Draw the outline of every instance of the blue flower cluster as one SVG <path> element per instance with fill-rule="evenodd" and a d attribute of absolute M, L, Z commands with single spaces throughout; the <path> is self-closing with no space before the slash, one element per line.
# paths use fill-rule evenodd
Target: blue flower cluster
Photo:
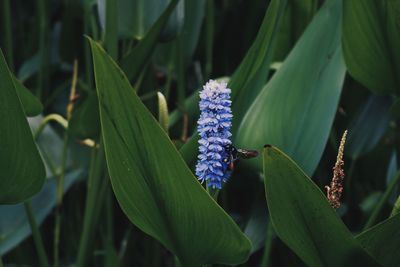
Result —
<path fill-rule="evenodd" d="M 200 136 L 199 145 L 199 151 L 198 162 L 196 166 L 196 175 L 201 182 L 206 181 L 208 187 L 221 190 L 222 182 L 226 182 L 232 172 L 228 168 L 228 161 L 230 156 L 228 151 L 226 151 L 225 146 L 232 144 L 230 139 L 232 135 L 230 132 L 232 116 L 231 109 L 230 90 L 225 82 L 218 82 L 210 79 L 200 92 L 200 100 L 199 105 L 201 113 L 198 122 L 198 131 Z"/>

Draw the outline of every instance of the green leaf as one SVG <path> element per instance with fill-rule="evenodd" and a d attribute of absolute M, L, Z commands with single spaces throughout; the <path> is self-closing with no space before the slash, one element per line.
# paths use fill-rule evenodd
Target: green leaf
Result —
<path fill-rule="evenodd" d="M 297 44 L 279 69 L 268 83 L 262 90 L 248 110 L 239 128 L 236 138 L 236 146 L 257 149 L 267 142 L 279 147 L 296 160 L 305 172 L 310 175 L 313 173 L 321 157 L 327 141 L 336 111 L 344 79 L 345 71 L 340 45 L 341 29 L 341 1 L 335 0 L 328 0 L 315 17 Z M 257 170 L 261 170 L 261 158 L 245 161 Z"/>
<path fill-rule="evenodd" d="M 14 76 L 13 75 L 13 80 L 15 88 L 24 110 L 26 116 L 31 117 L 39 115 L 43 110 L 43 106 L 39 100 Z"/>
<path fill-rule="evenodd" d="M 170 16 L 178 2 L 178 0 L 171 0 L 170 4 L 169 4 L 165 10 L 153 25 L 149 31 L 146 35 L 132 51 L 122 59 L 120 64 L 122 69 L 123 69 L 129 79 L 136 79 L 152 54 L 157 43 L 159 37 L 162 31 L 165 27 Z"/>
<path fill-rule="evenodd" d="M 134 92 L 124 74 L 97 43 L 91 41 L 97 89 L 99 98 L 100 115 L 106 158 L 113 189 L 120 206 L 130 220 L 143 231 L 158 240 L 173 253 L 177 255 L 184 266 L 199 266 L 206 263 L 216 263 L 235 264 L 244 262 L 247 258 L 251 249 L 250 243 L 230 217 L 224 212 L 208 194 L 193 175 L 166 134 L 161 128 Z"/>
<path fill-rule="evenodd" d="M 386 96 L 379 96 L 371 95 L 364 105 L 360 109 L 356 117 L 352 120 L 348 129 L 349 133 L 346 144 L 346 154 L 355 159 L 364 154 L 372 150 L 376 146 L 383 136 L 388 128 L 391 117 L 390 114 L 390 108 L 392 101 L 390 97 Z"/>
<path fill-rule="evenodd" d="M 365 249 L 368 251 L 386 267 L 395 267 L 400 266 L 400 251 L 399 247 L 400 233 L 400 214 L 398 214 L 382 222 L 362 233 L 356 237 Z"/>
<path fill-rule="evenodd" d="M 373 92 L 384 93 L 400 93 L 400 32 L 400 26 L 398 18 L 400 9 L 400 1 L 391 1 L 369 0 L 360 1 L 354 0 L 344 1 L 343 38 L 343 48 L 345 61 L 349 72 L 354 78 Z"/>
<path fill-rule="evenodd" d="M 1 124 L 0 136 L 0 204 L 13 204 L 21 202 L 29 198 L 35 194 L 42 188 L 45 178 L 45 171 L 44 166 L 35 144 L 17 93 L 14 79 L 7 66 L 2 52 L 0 51 L 0 126 Z"/>
<path fill-rule="evenodd" d="M 321 191 L 303 171 L 287 156 L 275 147 L 266 146 L 263 153 L 265 185 L 266 194 L 270 217 L 277 234 L 308 266 L 380 266 L 361 246 L 342 222 Z"/>

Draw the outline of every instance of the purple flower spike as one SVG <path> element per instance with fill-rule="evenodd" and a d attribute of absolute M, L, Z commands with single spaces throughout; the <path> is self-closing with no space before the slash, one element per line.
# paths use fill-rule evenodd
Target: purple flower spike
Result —
<path fill-rule="evenodd" d="M 199 145 L 199 151 L 198 162 L 196 166 L 196 175 L 202 183 L 206 181 L 209 188 L 222 189 L 222 183 L 227 181 L 231 173 L 227 163 L 230 156 L 224 147 L 231 144 L 231 132 L 230 134 L 232 116 L 231 109 L 230 90 L 225 82 L 218 82 L 213 80 L 209 80 L 200 92 L 200 100 L 199 104 L 201 113 L 198 122 L 198 131 L 200 136 Z"/>

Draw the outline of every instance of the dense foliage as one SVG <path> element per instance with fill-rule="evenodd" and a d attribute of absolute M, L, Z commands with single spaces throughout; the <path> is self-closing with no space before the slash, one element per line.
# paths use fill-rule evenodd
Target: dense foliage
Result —
<path fill-rule="evenodd" d="M 400 103 L 400 0 L 195 0 L 40 0 L 34 1 L 0 0 L 0 266 L 262 266 L 400 266 L 400 210 L 398 158 Z M 341 138 L 346 129 L 347 139 Z"/>

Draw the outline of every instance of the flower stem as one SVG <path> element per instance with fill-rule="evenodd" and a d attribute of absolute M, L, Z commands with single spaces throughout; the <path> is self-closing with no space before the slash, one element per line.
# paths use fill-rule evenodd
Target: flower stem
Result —
<path fill-rule="evenodd" d="M 37 140 L 39 136 L 44 129 L 47 124 L 51 121 L 54 121 L 61 125 L 64 129 L 67 129 L 68 127 L 68 121 L 60 115 L 58 114 L 50 114 L 43 118 L 38 128 L 35 132 L 34 135 L 34 139 Z"/>
<path fill-rule="evenodd" d="M 40 262 L 40 266 L 44 267 L 48 267 L 50 266 L 48 262 L 46 253 L 44 247 L 43 241 L 34 216 L 30 200 L 24 202 L 25 211 L 31 228 L 34 241 L 38 256 L 39 262 Z M 2 266 L 1 263 L 1 259 L 0 262 L 0 267 Z"/>
<path fill-rule="evenodd" d="M 95 224 L 99 215 L 99 211 L 103 203 L 104 194 L 106 186 L 108 182 L 107 177 L 103 175 L 105 157 L 104 154 L 104 148 L 102 142 L 101 142 L 97 151 L 95 148 L 92 153 L 90 167 L 89 175 L 87 183 L 87 194 L 85 206 L 85 212 L 84 217 L 82 234 L 80 239 L 76 266 L 79 267 L 86 266 L 86 262 L 88 254 L 89 249 L 93 238 L 95 228 Z"/>
<path fill-rule="evenodd" d="M 0 256 L 0 267 L 4 267 L 4 266 L 1 255 Z"/>
<path fill-rule="evenodd" d="M 61 170 L 60 175 L 57 180 L 56 201 L 55 221 L 54 236 L 54 249 L 53 253 L 54 257 L 54 266 L 57 267 L 59 264 L 59 246 L 60 240 L 61 218 L 61 209 L 63 198 L 63 192 L 65 176 L 66 163 L 68 151 L 68 142 L 69 140 L 67 131 L 64 134 L 64 142 L 62 154 L 61 166 Z"/>
<path fill-rule="evenodd" d="M 48 81 L 48 39 L 48 33 L 47 20 L 48 16 L 47 15 L 46 0 L 37 0 L 37 15 L 39 22 L 39 44 L 40 66 L 38 78 L 38 85 L 36 94 L 39 99 L 41 99 L 44 92 L 47 91 Z"/>
<path fill-rule="evenodd" d="M 378 203 L 375 207 L 372 213 L 367 222 L 363 228 L 363 232 L 364 231 L 374 225 L 378 217 L 381 213 L 382 209 L 391 195 L 396 186 L 396 185 L 400 180 L 400 171 L 398 171 L 395 177 L 390 183 L 385 191 L 383 195 L 380 199 Z"/>

